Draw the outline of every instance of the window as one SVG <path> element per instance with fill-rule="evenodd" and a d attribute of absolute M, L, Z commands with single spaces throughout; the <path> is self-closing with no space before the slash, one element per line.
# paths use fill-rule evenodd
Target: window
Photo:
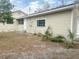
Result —
<path fill-rule="evenodd" d="M 18 24 L 24 24 L 24 19 L 22 18 L 20 19 L 16 19 L 18 20 Z"/>
<path fill-rule="evenodd" d="M 45 20 L 37 20 L 37 26 L 42 27 L 46 26 L 45 25 Z"/>

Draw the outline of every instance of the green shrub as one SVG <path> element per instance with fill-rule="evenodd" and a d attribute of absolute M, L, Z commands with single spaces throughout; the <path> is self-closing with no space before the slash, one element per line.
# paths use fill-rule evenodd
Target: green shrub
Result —
<path fill-rule="evenodd" d="M 60 35 L 58 36 L 57 36 L 53 38 L 52 39 L 53 42 L 64 42 L 65 37 Z"/>
<path fill-rule="evenodd" d="M 73 48 L 74 46 L 75 45 L 70 43 L 72 42 L 66 40 L 65 42 L 64 40 L 65 48 Z"/>
<path fill-rule="evenodd" d="M 57 43 L 63 42 L 66 48 L 73 48 L 74 47 L 74 43 L 77 38 L 76 39 L 76 35 L 73 31 L 72 33 L 69 29 L 67 37 L 65 37 L 61 35 L 55 36 L 54 38 L 52 30 L 50 27 L 48 27 L 44 34 L 43 36 L 42 34 L 43 40 L 49 40 L 53 42 L 59 42 Z"/>
<path fill-rule="evenodd" d="M 77 39 L 76 35 L 73 31 L 72 33 L 69 29 L 68 33 L 69 33 L 67 36 L 66 41 L 64 41 L 66 49 L 67 48 L 73 48 L 74 46 L 75 39 L 76 41 Z"/>
<path fill-rule="evenodd" d="M 74 41 L 77 40 L 76 35 L 73 31 L 72 33 L 69 29 L 68 33 L 69 32 L 68 36 L 67 36 L 69 40 L 70 38 L 71 44 L 74 44 Z"/>
<path fill-rule="evenodd" d="M 51 28 L 49 27 L 48 27 L 43 36 L 43 40 L 51 40 L 53 36 L 53 33 Z"/>

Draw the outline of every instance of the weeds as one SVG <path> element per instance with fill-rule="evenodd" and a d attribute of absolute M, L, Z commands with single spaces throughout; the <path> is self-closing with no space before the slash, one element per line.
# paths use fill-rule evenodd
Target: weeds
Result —
<path fill-rule="evenodd" d="M 64 43 L 65 47 L 68 48 L 73 48 L 74 47 L 74 43 L 76 39 L 77 41 L 76 35 L 73 31 L 72 33 L 69 29 L 67 37 L 65 37 L 61 35 L 55 36 L 54 38 L 52 30 L 49 26 L 47 29 L 48 30 L 46 30 L 44 35 L 43 36 L 43 40 L 49 40 L 53 42 L 57 42 L 60 43 L 60 42 Z"/>
<path fill-rule="evenodd" d="M 51 40 L 53 36 L 53 32 L 50 30 L 53 30 L 49 27 L 48 27 L 43 36 L 43 40 Z"/>
<path fill-rule="evenodd" d="M 53 42 L 64 42 L 65 37 L 60 35 L 58 36 L 57 36 L 53 38 L 52 39 Z"/>
<path fill-rule="evenodd" d="M 69 29 L 68 33 L 69 33 L 67 36 L 66 41 L 64 41 L 65 43 L 66 48 L 73 48 L 74 46 L 74 44 L 77 39 L 76 35 L 73 31 L 72 33 Z"/>

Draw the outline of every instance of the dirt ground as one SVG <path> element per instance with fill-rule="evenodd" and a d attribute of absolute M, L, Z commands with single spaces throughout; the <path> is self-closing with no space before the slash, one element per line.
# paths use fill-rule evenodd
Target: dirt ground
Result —
<path fill-rule="evenodd" d="M 63 48 L 61 44 L 57 43 L 53 43 L 48 41 L 42 41 L 42 38 L 32 34 L 23 33 L 15 32 L 11 32 L 7 33 L 3 32 L 4 33 L 0 33 L 0 59 L 79 59 L 79 49 L 67 49 Z"/>
<path fill-rule="evenodd" d="M 22 52 L 35 50 L 39 49 L 40 50 L 48 48 L 52 47 L 50 48 L 57 47 L 62 47 L 60 45 L 56 43 L 57 44 L 47 41 L 42 41 L 42 38 L 34 35 L 32 34 L 22 33 L 10 32 L 8 33 L 0 33 L 0 53 L 3 52 L 9 51 L 16 52 Z"/>

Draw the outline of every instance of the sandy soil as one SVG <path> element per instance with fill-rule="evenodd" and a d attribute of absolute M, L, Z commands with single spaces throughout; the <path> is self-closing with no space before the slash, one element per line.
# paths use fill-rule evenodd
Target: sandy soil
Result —
<path fill-rule="evenodd" d="M 22 33 L 12 32 L 8 32 L 10 33 L 0 33 L 0 59 L 79 59 L 79 49 L 67 49 L 63 48 L 61 44 L 57 43 L 53 43 L 48 41 L 42 41 L 42 38 L 32 34 Z"/>

